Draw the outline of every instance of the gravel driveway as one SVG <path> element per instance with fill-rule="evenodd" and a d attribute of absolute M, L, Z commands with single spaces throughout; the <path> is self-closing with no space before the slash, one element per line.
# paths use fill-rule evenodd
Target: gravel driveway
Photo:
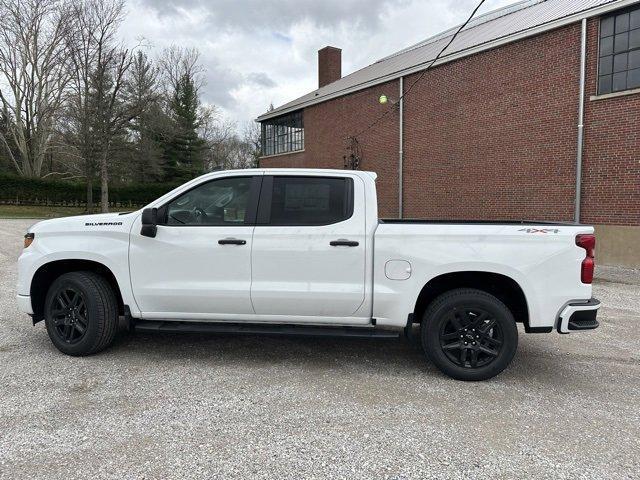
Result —
<path fill-rule="evenodd" d="M 51 345 L 42 322 L 33 328 L 28 317 L 19 313 L 15 304 L 16 261 L 25 229 L 34 221 L 0 219 L 0 478 L 362 478 L 422 479 L 427 478 L 640 478 L 640 273 L 601 267 L 594 294 L 603 301 L 600 330 L 578 334 L 522 335 L 513 365 L 497 378 L 483 383 L 461 383 L 442 376 L 411 344 L 397 340 L 297 339 L 230 336 L 122 335 L 111 350 L 89 358 L 64 357 Z"/>

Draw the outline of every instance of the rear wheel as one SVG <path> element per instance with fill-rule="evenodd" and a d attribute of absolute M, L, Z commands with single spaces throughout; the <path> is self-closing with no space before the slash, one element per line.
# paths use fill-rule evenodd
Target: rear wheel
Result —
<path fill-rule="evenodd" d="M 510 310 L 497 298 L 483 291 L 474 289 L 456 289 L 441 295 L 433 301 L 427 309 L 422 320 L 421 331 L 422 344 L 429 358 L 442 372 L 455 379 L 473 381 L 488 379 L 498 374 L 508 366 L 516 352 L 518 340 L 518 334 L 514 318 Z"/>
<path fill-rule="evenodd" d="M 94 272 L 69 272 L 58 277 L 49 288 L 45 301 L 45 324 L 52 343 L 62 352 L 69 355 L 78 356 L 88 355 L 99 352 L 110 345 L 116 334 L 118 323 L 117 301 L 112 288 L 104 278 Z"/>

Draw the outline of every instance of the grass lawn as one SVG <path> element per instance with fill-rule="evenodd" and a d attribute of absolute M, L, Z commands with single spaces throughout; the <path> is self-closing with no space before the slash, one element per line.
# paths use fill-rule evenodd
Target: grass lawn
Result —
<path fill-rule="evenodd" d="M 37 219 L 54 218 L 68 216 L 85 214 L 86 213 L 83 207 L 44 206 L 20 205 L 0 205 L 0 218 L 32 218 Z M 133 209 L 122 208 L 122 209 L 115 208 L 111 211 L 129 211 Z M 96 213 L 100 213 L 98 210 Z"/>

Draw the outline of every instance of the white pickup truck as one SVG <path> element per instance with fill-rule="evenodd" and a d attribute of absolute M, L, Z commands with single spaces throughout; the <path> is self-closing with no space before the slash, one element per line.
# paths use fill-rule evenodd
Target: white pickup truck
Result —
<path fill-rule="evenodd" d="M 43 221 L 31 227 L 25 237 L 25 248 L 19 259 L 17 298 L 20 309 L 33 317 L 34 324 L 44 319 L 50 339 L 59 350 L 70 355 L 88 355 L 108 347 L 124 320 L 136 330 L 367 337 L 398 337 L 403 331 L 411 336 L 414 322 L 420 324 L 420 340 L 427 355 L 441 371 L 459 380 L 483 380 L 498 374 L 511 362 L 517 347 L 519 322 L 527 333 L 569 332 L 596 328 L 599 302 L 592 298 L 595 238 L 592 226 L 518 222 L 378 220 L 374 172 L 298 169 L 259 169 L 210 173 L 188 182 L 136 212 L 80 216 Z"/>

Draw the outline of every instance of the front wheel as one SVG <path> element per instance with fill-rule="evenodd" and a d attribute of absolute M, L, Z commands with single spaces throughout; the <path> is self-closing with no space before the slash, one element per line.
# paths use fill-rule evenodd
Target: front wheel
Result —
<path fill-rule="evenodd" d="M 102 350 L 111 344 L 116 334 L 118 323 L 118 310 L 117 301 L 112 288 L 105 278 L 93 272 L 84 271 L 66 273 L 57 278 L 49 288 L 45 301 L 45 323 L 47 331 L 52 342 L 60 351 L 68 355 L 77 356 L 89 355 Z"/>
<path fill-rule="evenodd" d="M 474 289 L 457 289 L 442 294 L 431 303 L 424 314 L 421 327 L 421 337 L 424 350 L 433 363 L 444 373 L 457 380 L 475 381 L 488 379 L 502 372 L 509 364 L 513 358 L 517 349 L 518 335 L 516 324 L 511 311 L 497 298 L 483 291 Z"/>

